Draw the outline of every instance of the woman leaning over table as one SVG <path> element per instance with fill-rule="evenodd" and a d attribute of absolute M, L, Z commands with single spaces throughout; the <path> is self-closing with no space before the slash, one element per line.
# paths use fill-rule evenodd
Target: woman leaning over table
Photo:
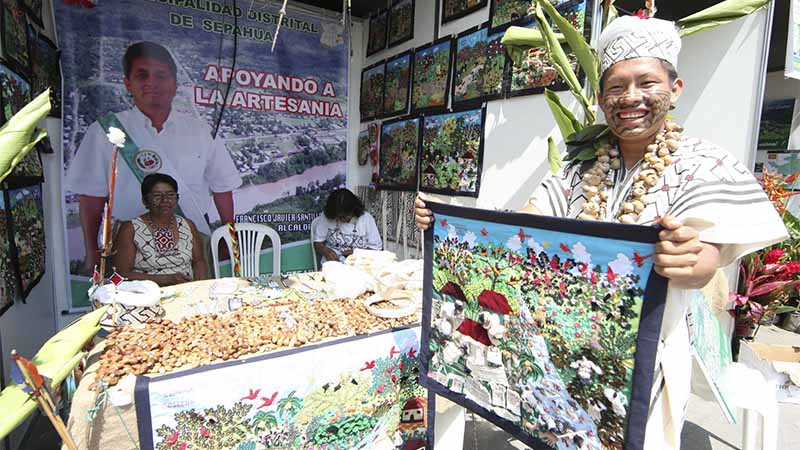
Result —
<path fill-rule="evenodd" d="M 205 278 L 207 270 L 197 229 L 191 221 L 176 214 L 179 195 L 177 181 L 168 175 L 156 173 L 148 175 L 143 179 L 141 186 L 142 201 L 149 212 L 131 221 L 122 223 L 115 242 L 116 252 L 113 259 L 118 273 L 131 280 L 151 280 L 162 286 L 172 285 Z"/>
<path fill-rule="evenodd" d="M 666 119 L 668 111 L 674 107 L 684 86 L 675 69 L 681 42 L 673 23 L 661 20 L 622 17 L 613 21 L 600 37 L 598 51 L 602 60 L 599 102 L 613 137 L 611 144 L 599 147 L 593 161 L 569 163 L 560 172 L 545 179 L 534 193 L 523 212 L 561 217 L 645 225 L 659 224 L 664 228 L 654 250 L 655 270 L 670 281 L 660 338 L 645 437 L 645 449 L 680 449 L 680 438 L 691 385 L 691 361 L 686 313 L 693 290 L 704 287 L 715 275 L 718 269 L 744 255 L 784 239 L 787 235 L 783 223 L 757 182 L 746 168 L 726 151 L 708 141 L 682 136 L 682 127 Z M 434 221 L 422 198 L 417 198 L 416 222 L 424 230 Z"/>

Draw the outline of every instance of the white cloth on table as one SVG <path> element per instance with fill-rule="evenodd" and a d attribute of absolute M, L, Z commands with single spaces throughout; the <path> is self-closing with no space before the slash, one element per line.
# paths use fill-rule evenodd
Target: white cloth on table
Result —
<path fill-rule="evenodd" d="M 316 221 L 314 232 L 315 242 L 324 242 L 327 247 L 334 251 L 338 256 L 340 261 L 344 263 L 345 259 L 342 252 L 347 249 L 357 249 L 382 250 L 383 243 L 374 218 L 369 212 L 364 212 L 361 216 L 353 219 L 349 222 L 345 223 L 330 219 L 323 215 Z M 328 261 L 323 255 L 322 262 Z"/>
<path fill-rule="evenodd" d="M 676 161 L 667 167 L 661 179 L 647 192 L 645 208 L 639 216 L 638 224 L 652 225 L 663 216 L 670 215 L 699 230 L 701 241 L 719 245 L 722 267 L 739 257 L 785 239 L 787 232 L 779 215 L 751 173 L 729 153 L 714 144 L 694 138 L 684 138 L 674 156 Z M 692 366 L 689 336 L 685 318 L 692 291 L 669 286 L 661 333 L 645 443 L 645 449 L 680 449 L 680 435 L 690 391 Z M 579 163 L 566 165 L 556 175 L 547 177 L 535 191 L 530 201 L 543 215 L 577 218 L 586 199 L 582 192 L 581 167 Z M 607 221 L 614 221 L 624 202 L 628 199 L 633 183 L 633 178 L 640 170 L 641 161 L 630 170 L 623 168 L 612 172 L 615 182 L 608 200 Z"/>
<path fill-rule="evenodd" d="M 180 197 L 179 204 L 186 217 L 190 219 L 203 234 L 211 234 L 205 215 L 212 205 L 211 193 L 232 191 L 241 185 L 241 177 L 221 139 L 212 139 L 210 128 L 203 120 L 172 110 L 160 133 L 153 127 L 151 122 L 137 107 L 115 114 L 139 149 L 153 151 L 161 157 L 163 167 L 156 172 L 172 175 L 178 180 Z M 108 196 L 110 162 L 113 148 L 100 124 L 95 121 L 87 130 L 76 153 L 70 162 L 66 174 L 66 189 L 76 194 L 103 197 Z M 120 157 L 118 161 L 113 217 L 117 220 L 127 221 L 144 214 L 146 210 L 141 199 L 140 183 L 125 161 Z"/>

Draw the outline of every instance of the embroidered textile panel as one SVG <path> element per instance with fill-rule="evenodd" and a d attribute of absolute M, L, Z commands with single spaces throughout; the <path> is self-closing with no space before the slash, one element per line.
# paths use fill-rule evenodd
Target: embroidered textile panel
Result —
<path fill-rule="evenodd" d="M 622 450 L 642 450 L 667 285 L 666 280 L 653 272 L 652 252 L 657 239 L 657 228 L 581 221 L 457 207 L 430 202 L 437 222 L 425 235 L 425 279 L 422 350 L 422 383 L 429 389 L 485 417 L 535 449 L 586 448 Z"/>
<path fill-rule="evenodd" d="M 250 358 L 245 361 L 233 361 L 156 378 L 141 377 L 136 380 L 136 407 L 142 448 L 164 450 L 175 448 L 223 448 L 256 450 L 282 448 L 312 450 L 335 449 L 433 449 L 433 401 L 418 383 L 419 371 L 417 362 L 420 330 L 419 326 L 392 330 Z"/>

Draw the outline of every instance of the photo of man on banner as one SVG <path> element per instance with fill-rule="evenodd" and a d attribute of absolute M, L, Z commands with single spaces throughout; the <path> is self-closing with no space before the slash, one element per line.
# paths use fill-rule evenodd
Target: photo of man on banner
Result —
<path fill-rule="evenodd" d="M 115 221 L 127 221 L 144 214 L 146 210 L 140 196 L 140 186 L 143 178 L 152 173 L 162 173 L 172 176 L 178 183 L 181 193 L 177 213 L 191 220 L 201 234 L 208 235 L 212 232 L 208 215 L 212 200 L 222 223 L 234 222 L 233 190 L 241 186 L 241 176 L 222 140 L 212 136 L 210 127 L 201 119 L 172 110 L 172 104 L 177 92 L 177 66 L 169 50 L 158 43 L 143 41 L 128 46 L 123 57 L 124 84 L 133 99 L 134 108 L 100 117 L 89 126 L 67 170 L 65 188 L 78 196 L 80 221 L 86 253 L 84 269 L 90 272 L 99 259 L 98 238 L 106 198 L 109 194 L 108 185 L 112 147 L 105 136 L 111 126 L 124 131 L 127 136 L 125 147 L 120 151 L 113 217 Z"/>

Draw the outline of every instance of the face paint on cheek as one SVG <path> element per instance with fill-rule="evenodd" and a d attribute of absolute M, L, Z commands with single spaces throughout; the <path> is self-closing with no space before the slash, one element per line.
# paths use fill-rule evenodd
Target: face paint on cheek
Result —
<path fill-rule="evenodd" d="M 660 124 L 664 120 L 671 105 L 671 92 L 659 89 L 660 90 L 641 90 L 638 102 L 627 96 L 618 96 L 608 95 L 601 98 L 602 107 L 608 123 L 616 136 L 632 137 L 652 131 L 653 127 Z M 618 113 L 624 109 L 643 106 L 648 110 L 648 114 L 640 120 L 639 124 L 626 124 L 624 120 L 618 117 Z"/>

